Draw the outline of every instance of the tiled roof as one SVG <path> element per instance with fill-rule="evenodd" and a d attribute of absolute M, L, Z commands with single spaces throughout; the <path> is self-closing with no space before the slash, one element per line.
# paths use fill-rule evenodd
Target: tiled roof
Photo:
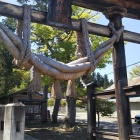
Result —
<path fill-rule="evenodd" d="M 135 77 L 137 78 L 128 79 L 128 86 L 139 85 L 140 85 L 140 77 Z M 114 83 L 113 85 L 106 89 L 106 90 L 110 90 L 114 89 Z"/>

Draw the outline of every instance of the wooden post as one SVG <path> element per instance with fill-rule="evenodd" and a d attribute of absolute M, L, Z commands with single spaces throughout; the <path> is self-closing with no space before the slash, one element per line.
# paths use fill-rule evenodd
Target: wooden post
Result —
<path fill-rule="evenodd" d="M 58 111 L 59 111 L 60 103 L 61 99 L 55 99 L 55 102 L 52 115 L 52 123 L 57 123 Z"/>
<path fill-rule="evenodd" d="M 96 135 L 93 135 L 96 133 L 92 133 L 96 131 L 96 100 L 94 96 L 93 96 L 95 93 L 95 88 L 94 84 L 90 84 L 92 85 L 87 86 L 87 139 L 90 140 L 96 140 Z"/>
<path fill-rule="evenodd" d="M 16 5 L 10 4 L 3 2 L 0 1 L 0 14 L 1 16 L 5 16 L 22 20 L 23 16 L 23 8 L 22 6 L 18 6 Z M 109 37 L 111 37 L 111 33 L 109 28 L 106 26 L 100 25 L 93 23 L 89 23 L 88 21 L 88 32 L 91 34 L 102 36 Z M 31 22 L 33 22 L 41 24 L 50 25 L 46 20 L 47 20 L 48 12 L 43 12 L 35 10 L 32 9 L 31 16 Z M 140 34 L 128 31 L 124 31 L 124 40 L 127 41 L 140 44 Z M 80 20 L 71 19 L 72 21 L 72 25 L 67 27 L 66 29 L 77 31 L 81 31 L 81 25 L 79 21 Z M 58 28 L 62 28 L 64 29 L 66 27 L 62 25 L 64 24 L 56 24 L 52 25 L 51 23 L 51 26 L 54 26 Z"/>
<path fill-rule="evenodd" d="M 47 122 L 47 99 L 48 91 L 48 87 L 46 86 L 44 86 L 43 99 L 44 97 L 45 102 L 42 103 L 41 108 L 41 123 Z"/>
<path fill-rule="evenodd" d="M 123 87 L 128 85 L 126 67 L 125 52 L 124 45 L 124 41 L 123 36 L 122 34 L 119 41 L 114 43 L 113 50 L 113 54 L 112 52 L 113 58 L 114 75 L 115 91 L 117 109 L 118 125 L 119 139 L 122 140 L 129 140 L 129 134 L 132 134 L 132 127 L 130 111 L 129 98 L 127 97 L 126 96 L 123 90 Z M 122 26 L 122 18 L 125 11 L 126 13 L 126 10 L 120 7 L 111 7 L 113 8 L 109 8 L 107 12 L 106 10 L 106 16 L 109 18 L 110 22 L 114 23 L 114 26 L 116 30 L 119 30 Z"/>
<path fill-rule="evenodd" d="M 71 7 L 72 3 L 73 0 L 49 0 L 48 3 L 48 11 L 47 22 L 51 24 L 51 22 L 53 22 L 52 24 L 56 24 L 56 23 L 68 25 L 71 25 L 71 15 L 72 11 Z"/>

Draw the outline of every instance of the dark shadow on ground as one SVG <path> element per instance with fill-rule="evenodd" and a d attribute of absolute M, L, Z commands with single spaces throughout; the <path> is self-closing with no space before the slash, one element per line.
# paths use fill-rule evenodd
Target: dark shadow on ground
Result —
<path fill-rule="evenodd" d="M 87 121 L 84 119 L 79 119 L 76 123 L 75 127 L 69 128 L 67 128 L 64 124 L 63 120 L 59 118 L 58 123 L 51 123 L 50 121 L 46 123 L 41 124 L 38 120 L 33 120 L 26 122 L 26 128 L 25 133 L 32 136 L 33 137 L 39 140 L 86 140 L 87 138 Z M 98 129 L 102 131 L 113 132 L 118 132 L 118 128 L 117 121 L 108 122 L 104 121 L 101 121 L 100 124 L 100 129 Z M 140 124 L 135 123 L 133 122 L 133 132 L 136 136 L 138 133 L 138 131 L 140 127 Z M 98 139 L 96 140 L 108 140 L 106 139 L 96 138 Z M 140 136 L 140 131 L 139 134 Z M 97 124 L 96 125 L 97 127 Z"/>

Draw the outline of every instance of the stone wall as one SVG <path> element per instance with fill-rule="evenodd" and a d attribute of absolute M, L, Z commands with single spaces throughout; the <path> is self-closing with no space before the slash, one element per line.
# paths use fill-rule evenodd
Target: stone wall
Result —
<path fill-rule="evenodd" d="M 24 105 L 20 103 L 16 103 L 12 104 L 8 104 L 4 106 L 5 105 L 0 105 L 0 140 L 24 140 L 24 136 L 25 120 L 25 105 Z"/>

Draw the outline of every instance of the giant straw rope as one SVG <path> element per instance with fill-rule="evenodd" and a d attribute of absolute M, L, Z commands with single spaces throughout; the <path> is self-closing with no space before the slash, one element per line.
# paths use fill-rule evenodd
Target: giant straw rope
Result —
<path fill-rule="evenodd" d="M 22 36 L 21 32 L 16 35 L 4 25 L 0 22 L 0 37 L 3 42 L 8 50 L 12 55 L 14 58 L 15 63 L 20 67 L 23 67 L 28 70 L 34 67 L 34 75 L 32 81 L 31 87 L 33 91 L 39 90 L 40 86 L 38 86 L 38 82 L 37 82 L 36 78 L 39 79 L 41 74 L 44 74 L 54 78 L 54 79 L 61 80 L 73 80 L 81 76 L 87 72 L 89 72 L 93 71 L 96 67 L 97 63 L 99 63 L 101 59 L 107 50 L 110 49 L 115 41 L 118 41 L 119 36 L 121 35 L 123 31 L 123 26 L 120 30 L 116 31 L 114 28 L 113 24 L 108 25 L 113 29 L 113 34 L 111 38 L 102 44 L 93 52 L 92 51 L 90 47 L 89 38 L 86 20 L 84 19 L 81 20 L 82 31 L 76 34 L 82 36 L 83 36 L 84 43 L 83 46 L 83 50 L 86 50 L 86 56 L 83 51 L 78 51 L 81 49 L 79 48 L 77 49 L 77 53 L 80 57 L 78 59 L 67 64 L 60 62 L 54 60 L 45 56 L 38 54 L 32 53 L 30 47 L 30 25 L 28 21 L 30 21 L 30 13 L 29 15 L 30 8 L 29 6 L 25 6 L 24 12 L 25 11 L 24 15 L 26 19 L 28 18 L 27 23 L 24 23 L 26 20 L 23 20 L 23 25 L 23 26 L 27 26 L 23 28 L 23 34 Z M 78 39 L 77 42 L 79 41 Z"/>

